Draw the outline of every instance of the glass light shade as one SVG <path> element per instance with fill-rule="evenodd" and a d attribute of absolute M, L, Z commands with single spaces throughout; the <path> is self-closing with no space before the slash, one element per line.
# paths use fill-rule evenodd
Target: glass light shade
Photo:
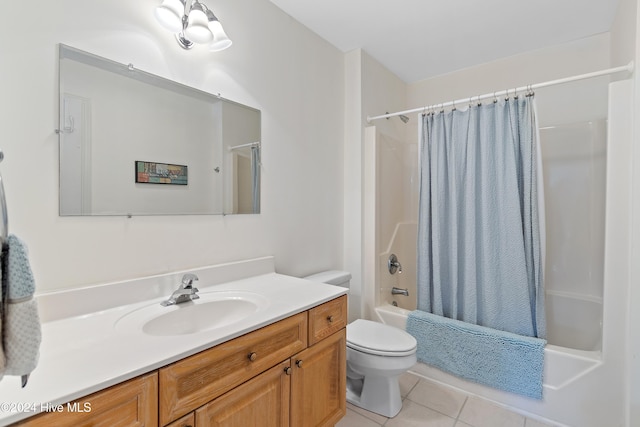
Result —
<path fill-rule="evenodd" d="M 164 0 L 162 4 L 155 9 L 155 17 L 162 26 L 168 30 L 174 33 L 180 32 L 182 29 L 182 18 L 184 11 L 184 4 L 179 0 Z"/>
<path fill-rule="evenodd" d="M 196 3 L 189 14 L 188 25 L 184 32 L 186 37 L 190 40 L 197 43 L 207 43 L 213 40 L 213 35 L 208 26 L 208 20 L 206 15 L 199 5 Z"/>
<path fill-rule="evenodd" d="M 218 20 L 209 20 L 209 28 L 211 32 L 214 36 L 213 41 L 210 45 L 209 48 L 210 51 L 220 51 L 226 49 L 232 45 L 232 41 L 228 37 L 224 31 L 222 26 Z"/>

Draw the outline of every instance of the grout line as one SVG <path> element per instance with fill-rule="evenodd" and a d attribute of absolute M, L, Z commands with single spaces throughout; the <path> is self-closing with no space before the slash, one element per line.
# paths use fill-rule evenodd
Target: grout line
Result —
<path fill-rule="evenodd" d="M 409 394 L 415 389 L 422 379 L 421 378 L 414 375 L 411 375 L 414 377 L 418 379 L 411 389 L 409 390 L 404 398 L 408 398 Z"/>
<path fill-rule="evenodd" d="M 465 399 L 455 419 L 457 421 L 455 422 L 460 421 L 459 418 L 462 412 L 468 401 L 469 397 L 469 395 L 467 395 L 466 394 Z"/>

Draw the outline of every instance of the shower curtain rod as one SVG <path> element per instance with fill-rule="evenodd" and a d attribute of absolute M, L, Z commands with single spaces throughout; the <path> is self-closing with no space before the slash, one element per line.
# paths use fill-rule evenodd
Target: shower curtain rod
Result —
<path fill-rule="evenodd" d="M 246 147 L 260 146 L 260 142 L 258 140 L 257 142 L 253 142 L 239 145 L 233 146 L 228 147 L 229 152 L 230 151 Z"/>
<path fill-rule="evenodd" d="M 424 112 L 430 109 L 437 108 L 441 109 L 458 104 L 465 104 L 473 101 L 478 102 L 483 100 L 500 96 L 507 95 L 511 92 L 516 93 L 550 86 L 607 75 L 625 71 L 631 73 L 634 69 L 634 62 L 630 61 L 627 65 L 598 71 L 574 76 L 535 84 L 495 92 L 461 99 L 408 110 L 371 117 L 367 115 L 367 124 L 374 120 L 419 112 Z"/>

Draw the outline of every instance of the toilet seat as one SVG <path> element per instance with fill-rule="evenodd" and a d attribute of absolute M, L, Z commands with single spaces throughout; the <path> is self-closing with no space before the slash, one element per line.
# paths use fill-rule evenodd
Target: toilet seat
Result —
<path fill-rule="evenodd" d="M 347 347 L 367 354 L 391 357 L 397 357 L 408 356 L 416 352 L 417 344 L 415 338 L 406 332 L 397 328 L 384 324 L 363 319 L 359 319 L 347 325 Z"/>

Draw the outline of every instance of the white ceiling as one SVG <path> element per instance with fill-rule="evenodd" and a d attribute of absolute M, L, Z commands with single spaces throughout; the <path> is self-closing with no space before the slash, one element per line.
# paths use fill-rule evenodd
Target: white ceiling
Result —
<path fill-rule="evenodd" d="M 550 46 L 609 31 L 614 19 L 619 0 L 365 0 L 270 0 L 278 7 L 344 52 L 361 48 L 406 82 L 409 83 L 520 53 Z"/>

